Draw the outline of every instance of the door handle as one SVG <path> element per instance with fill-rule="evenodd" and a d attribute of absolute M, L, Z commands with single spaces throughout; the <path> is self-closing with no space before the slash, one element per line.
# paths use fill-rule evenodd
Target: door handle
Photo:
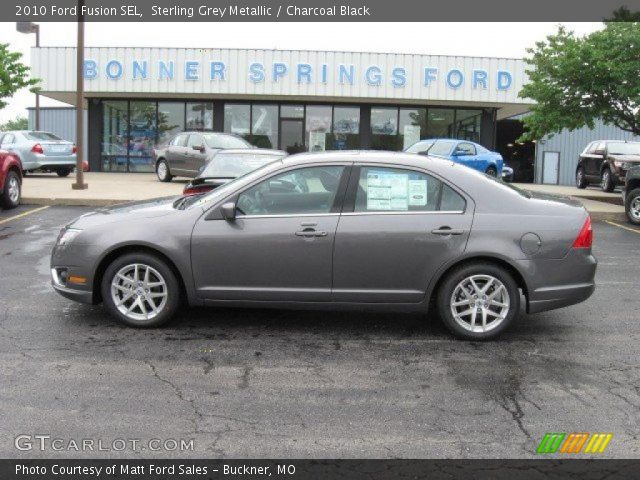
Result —
<path fill-rule="evenodd" d="M 329 234 L 325 231 L 318 231 L 309 229 L 305 229 L 305 230 L 295 232 L 295 235 L 301 237 L 325 237 Z"/>
<path fill-rule="evenodd" d="M 437 229 L 432 230 L 431 233 L 437 235 L 444 235 L 442 236 L 451 235 L 461 235 L 464 233 L 464 229 L 452 229 L 448 226 L 444 226 Z"/>

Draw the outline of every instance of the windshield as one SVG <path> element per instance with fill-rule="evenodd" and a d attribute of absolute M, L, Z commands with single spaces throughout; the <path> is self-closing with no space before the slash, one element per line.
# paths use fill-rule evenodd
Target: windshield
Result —
<path fill-rule="evenodd" d="M 251 144 L 245 140 L 239 137 L 233 135 L 215 134 L 204 134 L 203 136 L 207 144 L 210 148 L 217 149 L 235 149 L 254 148 Z"/>
<path fill-rule="evenodd" d="M 429 149 L 432 145 L 434 141 L 420 141 L 407 148 L 406 152 L 411 153 L 419 153 L 424 152 Z"/>
<path fill-rule="evenodd" d="M 455 143 L 456 142 L 450 141 L 435 141 L 433 145 L 429 149 L 427 153 L 430 155 L 434 155 L 447 156 L 450 152 Z"/>
<path fill-rule="evenodd" d="M 32 140 L 51 141 L 58 141 L 62 139 L 53 134 L 47 132 L 37 131 L 32 131 L 30 132 L 26 132 L 25 135 L 28 139 Z"/>
<path fill-rule="evenodd" d="M 280 154 L 258 154 L 249 152 L 245 153 L 230 153 L 220 152 L 210 161 L 202 172 L 198 177 L 213 178 L 236 178 L 259 168 L 284 156 Z"/>
<path fill-rule="evenodd" d="M 273 161 L 255 170 L 249 172 L 219 187 L 214 189 L 209 193 L 199 196 L 189 197 L 197 200 L 188 206 L 188 208 L 199 207 L 197 206 L 205 207 L 208 203 L 216 201 L 234 191 L 239 185 L 248 184 L 264 175 L 266 171 L 280 164 L 282 162 Z"/>
<path fill-rule="evenodd" d="M 633 143 L 613 142 L 608 145 L 609 154 L 614 155 L 640 155 L 640 143 Z"/>

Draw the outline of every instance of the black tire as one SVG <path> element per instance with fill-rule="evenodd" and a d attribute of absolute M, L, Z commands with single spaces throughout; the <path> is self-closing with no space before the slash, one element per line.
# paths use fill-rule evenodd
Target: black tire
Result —
<path fill-rule="evenodd" d="M 60 177 L 65 177 L 69 176 L 73 169 L 58 169 L 57 171 L 56 169 L 56 174 Z"/>
<path fill-rule="evenodd" d="M 468 340 L 488 340 L 496 337 L 511 325 L 519 313 L 520 305 L 520 294 L 517 284 L 509 272 L 495 264 L 483 262 L 475 262 L 460 266 L 448 273 L 442 281 L 438 290 L 436 300 L 440 317 L 447 328 L 458 338 Z M 487 331 L 472 331 L 458 323 L 454 317 L 452 310 L 452 303 L 454 295 L 460 283 L 473 276 L 489 276 L 494 278 L 494 283 L 490 284 L 489 289 L 486 293 L 484 301 L 495 291 L 492 285 L 496 285 L 495 280 L 501 282 L 506 291 L 508 306 L 502 305 L 506 312 L 501 320 L 492 327 L 491 322 L 498 321 L 498 317 L 490 316 L 495 320 L 490 320 L 487 314 Z M 480 307 L 473 306 L 473 310 L 480 313 Z M 477 321 L 482 322 L 482 313 Z M 471 326 L 471 316 L 468 322 Z M 482 324 L 476 327 L 481 328 Z M 491 307 L 495 309 L 500 307 Z"/>
<path fill-rule="evenodd" d="M 629 222 L 635 225 L 640 225 L 640 187 L 632 190 L 626 195 L 625 200 L 625 211 L 628 218 Z"/>
<path fill-rule="evenodd" d="M 615 185 L 612 174 L 609 168 L 604 168 L 601 174 L 601 189 L 605 192 L 611 192 L 615 189 Z"/>
<path fill-rule="evenodd" d="M 156 174 L 160 182 L 169 182 L 173 179 L 173 175 L 171 175 L 168 163 L 165 159 L 160 159 L 156 165 Z"/>
<path fill-rule="evenodd" d="M 585 174 L 584 168 L 580 166 L 576 171 L 576 187 L 579 189 L 584 189 L 587 187 L 588 183 L 586 179 Z"/>
<path fill-rule="evenodd" d="M 166 262 L 154 255 L 143 252 L 133 252 L 119 257 L 108 266 L 102 279 L 101 286 L 102 299 L 109 313 L 122 323 L 129 326 L 139 328 L 147 328 L 158 327 L 172 320 L 181 304 L 181 294 L 180 285 L 176 276 Z M 166 285 L 166 301 L 157 314 L 150 319 L 134 319 L 122 313 L 115 303 L 112 294 L 112 282 L 121 269 L 136 264 L 150 267 L 160 274 Z M 132 314 L 141 315 L 143 311 L 138 307 L 134 307 Z M 145 303 L 145 308 L 150 307 L 150 303 Z"/>
<path fill-rule="evenodd" d="M 492 177 L 497 177 L 497 170 L 495 167 L 491 166 L 487 168 L 485 172 L 486 174 Z"/>
<path fill-rule="evenodd" d="M 5 177 L 5 183 L 3 187 L 3 192 L 0 199 L 3 209 L 10 209 L 15 208 L 19 205 L 21 197 L 21 180 L 19 174 L 11 169 Z"/>

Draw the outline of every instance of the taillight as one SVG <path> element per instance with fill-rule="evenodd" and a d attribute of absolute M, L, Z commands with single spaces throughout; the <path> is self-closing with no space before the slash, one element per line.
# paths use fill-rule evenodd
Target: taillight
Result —
<path fill-rule="evenodd" d="M 37 143 L 32 147 L 31 152 L 39 154 L 44 154 L 44 152 L 42 146 L 38 143 Z"/>
<path fill-rule="evenodd" d="M 210 186 L 186 186 L 183 191 L 183 195 L 188 196 L 198 195 L 201 194 L 205 193 L 211 190 L 213 188 Z"/>
<path fill-rule="evenodd" d="M 72 154 L 76 154 L 77 152 L 77 146 L 75 145 L 73 145 L 72 150 Z"/>
<path fill-rule="evenodd" d="M 591 248 L 593 241 L 593 232 L 592 227 L 591 220 L 590 216 L 588 216 L 582 228 L 574 242 L 572 246 L 574 248 Z"/>

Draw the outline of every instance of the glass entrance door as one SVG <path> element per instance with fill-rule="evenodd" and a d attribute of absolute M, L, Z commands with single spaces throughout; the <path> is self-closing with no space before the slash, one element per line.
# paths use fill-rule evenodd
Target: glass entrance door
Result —
<path fill-rule="evenodd" d="M 290 154 L 299 153 L 305 151 L 304 142 L 304 126 L 303 119 L 280 119 L 280 130 L 281 134 L 280 141 L 280 148 Z"/>

